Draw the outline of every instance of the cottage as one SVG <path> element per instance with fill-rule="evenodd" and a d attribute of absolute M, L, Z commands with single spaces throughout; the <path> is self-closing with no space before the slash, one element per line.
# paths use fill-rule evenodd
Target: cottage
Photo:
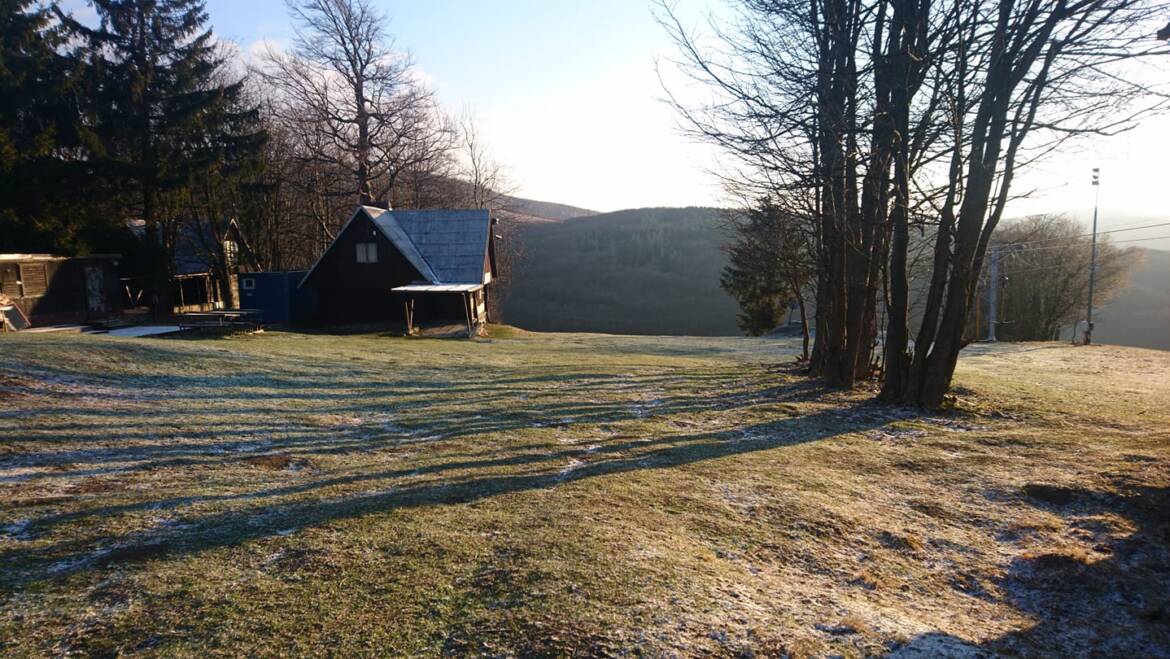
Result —
<path fill-rule="evenodd" d="M 216 223 L 191 220 L 179 222 L 175 228 L 171 256 L 173 313 L 215 310 L 238 307 L 240 301 L 237 273 L 259 270 L 255 257 L 235 220 Z M 132 278 L 127 281 L 126 292 L 131 306 L 149 306 L 149 300 L 145 300 L 146 278 Z M 143 220 L 131 220 L 126 225 L 139 240 L 145 240 L 146 232 Z"/>
<path fill-rule="evenodd" d="M 34 326 L 74 323 L 105 318 L 117 314 L 121 309 L 121 297 L 118 270 L 118 255 L 94 255 L 73 258 L 42 254 L 0 254 L 0 306 L 13 306 Z"/>
<path fill-rule="evenodd" d="M 487 322 L 487 291 L 496 273 L 491 220 L 487 210 L 388 210 L 364 205 L 358 208 L 298 286 L 305 294 L 310 320 L 327 323 L 399 322 L 412 332 L 417 324 L 466 324 L 469 333 L 474 333 L 476 326 Z"/>

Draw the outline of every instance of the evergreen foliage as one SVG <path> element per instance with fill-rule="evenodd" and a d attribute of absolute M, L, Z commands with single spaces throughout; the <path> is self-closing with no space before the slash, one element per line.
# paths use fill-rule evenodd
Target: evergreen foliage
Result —
<path fill-rule="evenodd" d="M 81 208 L 76 182 L 84 176 L 75 163 L 81 146 L 76 128 L 80 123 L 81 76 L 77 60 L 65 49 L 67 35 L 55 24 L 49 11 L 30 0 L 0 0 L 0 244 L 5 250 L 38 251 L 84 251 L 105 229 Z"/>
<path fill-rule="evenodd" d="M 754 208 L 748 210 L 736 227 L 736 240 L 728 249 L 728 261 L 720 280 L 723 289 L 737 301 L 740 307 L 736 322 L 748 335 L 760 335 L 770 332 L 788 321 L 789 309 L 800 300 L 811 279 L 813 255 L 805 248 L 797 223 L 769 200 L 763 200 Z"/>
<path fill-rule="evenodd" d="M 152 278 L 148 285 L 159 308 L 169 306 L 171 257 L 181 211 L 189 200 L 192 186 L 201 178 L 236 169 L 238 164 L 254 157 L 263 141 L 257 109 L 239 106 L 243 82 L 228 80 L 227 60 L 218 49 L 206 24 L 208 17 L 202 0 L 91 0 L 100 22 L 90 27 L 62 14 L 62 23 L 85 42 L 86 74 L 91 86 L 88 97 L 93 119 L 84 136 L 97 179 L 107 184 L 110 195 L 121 200 L 124 216 L 145 221 L 144 266 Z"/>

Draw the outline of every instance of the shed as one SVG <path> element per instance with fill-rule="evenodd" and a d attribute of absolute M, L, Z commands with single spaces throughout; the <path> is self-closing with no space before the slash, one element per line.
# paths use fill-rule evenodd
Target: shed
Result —
<path fill-rule="evenodd" d="M 67 257 L 45 254 L 0 254 L 0 292 L 13 303 L 34 326 L 81 322 L 105 318 L 120 312 L 122 299 L 119 280 L 117 255 L 92 255 L 81 257 Z"/>
<path fill-rule="evenodd" d="M 240 304 L 242 308 L 262 311 L 262 322 L 266 324 L 293 322 L 300 319 L 301 315 L 299 307 L 297 287 L 307 271 L 289 271 L 287 272 L 257 272 L 238 275 L 238 286 L 240 294 Z"/>
<path fill-rule="evenodd" d="M 476 326 L 487 321 L 487 294 L 496 272 L 491 218 L 487 210 L 391 210 L 364 206 L 357 208 L 335 239 L 301 281 L 299 288 L 306 293 L 312 321 L 332 323 L 399 322 L 411 330 L 418 324 L 466 324 L 471 334 Z"/>
<path fill-rule="evenodd" d="M 174 243 L 171 252 L 172 288 L 171 292 L 175 313 L 208 311 L 238 306 L 240 302 L 237 273 L 258 270 L 256 259 L 235 219 L 215 223 L 191 220 L 177 222 L 174 232 Z M 143 304 L 145 281 L 131 278 L 127 283 L 127 294 L 134 305 Z M 126 225 L 141 240 L 145 240 L 146 228 L 143 220 L 129 220 Z"/>

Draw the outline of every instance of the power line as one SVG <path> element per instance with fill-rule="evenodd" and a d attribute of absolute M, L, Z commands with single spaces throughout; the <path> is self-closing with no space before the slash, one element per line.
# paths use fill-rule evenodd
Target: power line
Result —
<path fill-rule="evenodd" d="M 1158 236 L 1142 238 L 1132 239 L 1113 241 L 1109 244 L 1127 243 L 1134 242 L 1141 242 L 1151 240 L 1157 240 L 1170 239 L 1170 235 L 1164 235 L 1162 236 Z"/>
<path fill-rule="evenodd" d="M 1019 253 L 1027 253 L 1057 249 L 1063 249 L 1073 247 L 1082 247 L 1086 244 L 1082 242 L 1069 242 L 1063 244 L 1015 249 L 1015 246 L 1024 243 L 1002 243 L 1002 245 L 1007 251 L 1010 256 Z M 1115 244 L 1146 241 L 1151 240 L 1170 239 L 1170 235 L 1158 236 L 1132 239 L 1118 240 L 1112 240 L 1107 244 Z M 1110 233 L 1108 232 L 1098 232 L 1101 233 Z"/>
<path fill-rule="evenodd" d="M 1014 270 L 1010 268 L 1006 268 L 1003 273 L 1004 276 L 1011 276 L 1028 273 L 1058 269 L 1063 269 L 1067 268 L 1067 264 L 1058 264 L 1060 265 L 1047 266 L 1034 268 L 1030 268 L 1022 270 Z M 1170 239 L 1170 235 L 1151 237 L 1144 238 L 1132 239 L 1121 241 L 1114 241 L 1109 244 L 1136 242 L 1142 242 L 1152 240 Z M 1041 248 L 1045 250 L 1050 248 Z M 1039 249 L 1034 251 L 1040 251 Z"/>
<path fill-rule="evenodd" d="M 1084 233 L 1076 236 L 1025 241 L 1020 242 L 1006 243 L 1015 246 L 1044 243 L 1081 238 L 1091 237 L 1093 233 Z M 1170 222 L 1158 223 L 1124 228 L 1120 228 L 1104 231 L 1098 231 L 1096 235 L 1108 234 L 1146 229 L 1159 227 L 1170 226 Z"/>
<path fill-rule="evenodd" d="M 1029 241 L 1025 242 L 1005 242 L 999 243 L 1009 255 L 1034 252 L 1043 252 L 1048 249 L 1063 249 L 1067 247 L 1082 247 L 1086 244 L 1082 242 L 1063 242 L 1058 245 L 1048 245 L 1040 247 L 1026 247 L 1022 249 L 1016 249 L 1021 245 L 1029 245 L 1033 242 L 1042 242 L 1040 241 Z M 1116 245 L 1121 242 L 1140 242 L 1144 240 L 1162 240 L 1170 237 L 1170 235 L 1155 235 L 1148 238 L 1132 238 L 1124 240 L 1110 240 L 1108 245 Z M 1075 235 L 1070 238 L 1054 238 L 1050 240 L 1072 240 L 1080 238 L 1088 238 L 1089 234 L 1084 235 Z M 1163 225 L 1150 225 L 1153 226 L 1170 226 L 1170 221 Z M 1103 231 L 1096 234 L 1109 233 L 1115 233 Z M 1130 229 L 1122 229 L 1122 231 L 1130 231 Z M 1138 228 L 1150 228 L 1148 227 L 1134 227 Z"/>

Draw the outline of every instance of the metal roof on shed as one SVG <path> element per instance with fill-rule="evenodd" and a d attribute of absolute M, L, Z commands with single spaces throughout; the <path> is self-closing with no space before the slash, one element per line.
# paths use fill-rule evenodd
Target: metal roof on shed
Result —
<path fill-rule="evenodd" d="M 401 253 L 428 282 L 439 283 L 439 276 L 433 271 L 425 257 L 420 253 L 415 244 L 389 211 L 364 206 L 365 211 L 379 229 L 398 249 Z"/>

